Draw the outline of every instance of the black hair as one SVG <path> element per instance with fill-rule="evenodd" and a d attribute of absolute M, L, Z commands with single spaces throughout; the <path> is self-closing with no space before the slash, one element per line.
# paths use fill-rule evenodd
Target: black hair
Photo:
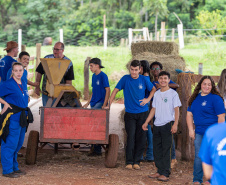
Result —
<path fill-rule="evenodd" d="M 19 58 L 22 59 L 23 56 L 26 55 L 30 57 L 29 53 L 25 51 L 23 51 L 19 54 Z"/>
<path fill-rule="evenodd" d="M 14 67 L 15 66 L 22 66 L 23 67 L 22 63 L 18 62 L 14 62 L 12 65 L 12 71 Z"/>
<path fill-rule="evenodd" d="M 167 75 L 170 80 L 170 73 L 166 71 L 161 71 L 158 76 L 158 77 L 162 76 Z"/>
<path fill-rule="evenodd" d="M 150 69 L 152 69 L 152 66 L 155 65 L 159 65 L 159 66 L 162 71 L 163 67 L 162 64 L 160 62 L 156 61 L 150 64 Z"/>
<path fill-rule="evenodd" d="M 141 65 L 141 64 L 139 60 L 133 60 L 130 65 L 130 66 L 135 67 L 139 66 L 140 69 Z"/>
<path fill-rule="evenodd" d="M 146 60 L 141 60 L 140 63 L 143 68 L 143 73 L 142 76 L 145 72 L 146 73 L 150 74 L 149 62 Z M 150 76 L 150 75 L 149 74 L 149 76 Z"/>

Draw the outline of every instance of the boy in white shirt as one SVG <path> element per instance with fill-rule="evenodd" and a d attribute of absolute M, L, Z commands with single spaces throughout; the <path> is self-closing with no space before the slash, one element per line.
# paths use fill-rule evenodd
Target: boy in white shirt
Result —
<path fill-rule="evenodd" d="M 170 171 L 171 151 L 173 134 L 177 132 L 179 116 L 179 107 L 182 106 L 177 92 L 170 88 L 169 89 L 170 75 L 167 71 L 163 71 L 159 73 L 158 81 L 161 87 L 154 95 L 151 112 L 142 127 L 144 131 L 147 130 L 147 126 L 151 119 L 155 116 L 155 119 L 153 129 L 153 138 L 154 158 L 155 164 L 158 170 L 156 174 L 149 175 L 150 178 L 156 178 L 160 181 L 168 181 L 169 179 Z"/>

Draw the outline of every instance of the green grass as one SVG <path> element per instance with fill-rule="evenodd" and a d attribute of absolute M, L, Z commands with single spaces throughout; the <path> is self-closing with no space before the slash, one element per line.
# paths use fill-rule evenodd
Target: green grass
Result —
<path fill-rule="evenodd" d="M 66 46 L 64 54 L 72 60 L 74 68 L 75 80 L 74 79 L 73 84 L 79 91 L 83 92 L 84 84 L 84 74 L 83 76 L 84 62 L 87 57 L 97 57 L 101 59 L 104 67 L 103 71 L 108 75 L 110 83 L 111 90 L 113 90 L 119 79 L 115 79 L 114 76 L 123 74 L 128 72 L 125 66 L 127 62 L 131 59 L 131 53 L 128 48 L 120 47 L 109 47 L 105 51 L 102 46 L 84 47 Z M 185 46 L 185 48 L 180 50 L 180 55 L 185 59 L 188 70 L 194 71 L 197 75 L 198 71 L 198 64 L 203 62 L 203 75 L 220 75 L 221 71 L 226 67 L 226 56 L 225 54 L 226 42 L 215 43 L 207 42 L 206 43 L 194 44 L 190 44 Z M 41 57 L 52 53 L 52 46 L 43 46 L 41 49 Z M 36 47 L 28 47 L 27 50 L 31 56 L 36 56 Z M 120 98 L 123 97 L 123 93 L 119 92 L 116 98 Z M 0 55 L 4 55 L 3 48 L 0 48 Z M 92 75 L 90 72 L 90 85 Z"/>

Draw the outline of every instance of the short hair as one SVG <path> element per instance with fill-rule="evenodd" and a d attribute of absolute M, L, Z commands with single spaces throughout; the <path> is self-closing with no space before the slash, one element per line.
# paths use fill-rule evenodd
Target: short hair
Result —
<path fill-rule="evenodd" d="M 143 74 L 146 73 L 150 74 L 148 73 L 150 73 L 149 62 L 146 60 L 141 60 L 140 63 L 143 68 Z"/>
<path fill-rule="evenodd" d="M 159 66 L 162 71 L 163 67 L 162 64 L 160 62 L 156 61 L 150 64 L 150 69 L 151 69 L 153 65 L 159 65 Z"/>
<path fill-rule="evenodd" d="M 15 48 L 11 48 L 11 49 L 5 51 L 8 53 L 9 53 Z"/>
<path fill-rule="evenodd" d="M 14 67 L 15 66 L 22 66 L 23 67 L 22 63 L 18 62 L 14 62 L 12 65 L 12 71 Z"/>
<path fill-rule="evenodd" d="M 170 73 L 166 71 L 161 71 L 158 76 L 158 77 L 162 76 L 167 75 L 170 80 Z"/>
<path fill-rule="evenodd" d="M 135 67 L 139 66 L 140 69 L 141 65 L 141 64 L 139 60 L 133 60 L 130 65 L 130 66 Z"/>
<path fill-rule="evenodd" d="M 22 59 L 23 56 L 26 55 L 30 57 L 29 53 L 25 51 L 23 51 L 19 54 L 19 58 Z"/>
<path fill-rule="evenodd" d="M 63 51 L 65 46 L 64 45 L 64 43 L 63 43 L 59 41 L 60 42 L 56 42 L 55 45 L 59 43 L 61 44 L 61 48 Z"/>

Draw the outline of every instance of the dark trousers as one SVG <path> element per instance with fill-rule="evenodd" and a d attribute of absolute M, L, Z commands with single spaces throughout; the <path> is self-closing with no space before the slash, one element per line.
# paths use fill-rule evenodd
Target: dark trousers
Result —
<path fill-rule="evenodd" d="M 141 113 L 134 114 L 136 113 L 130 113 L 126 112 L 124 118 L 125 123 L 125 127 L 127 135 L 126 155 L 126 164 L 139 164 L 144 151 L 146 146 L 146 133 L 142 128 L 142 126 L 146 120 L 146 119 L 148 115 L 148 111 Z"/>
<path fill-rule="evenodd" d="M 174 122 L 173 121 L 166 124 L 167 125 L 159 126 L 153 126 L 153 146 L 154 150 L 153 151 L 155 164 L 158 170 L 157 172 L 161 175 L 163 175 L 167 177 L 169 177 L 170 173 L 171 156 L 172 138 L 173 136 L 171 132 L 171 128 Z"/>

